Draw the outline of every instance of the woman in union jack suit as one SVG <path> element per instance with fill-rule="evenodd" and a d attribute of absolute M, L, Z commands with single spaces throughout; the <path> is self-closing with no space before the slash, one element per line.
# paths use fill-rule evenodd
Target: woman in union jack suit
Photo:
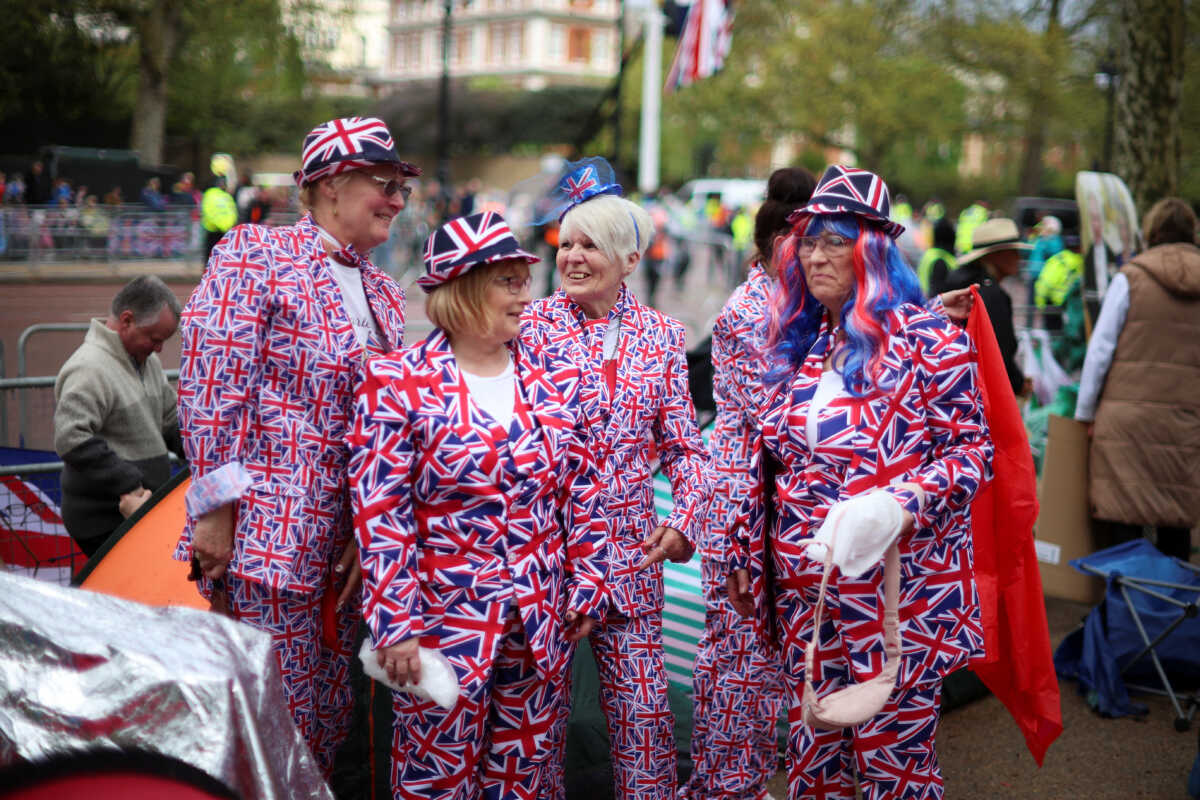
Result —
<path fill-rule="evenodd" d="M 713 497 L 704 523 L 701 544 L 705 628 L 697 649 L 693 683 L 692 773 L 679 795 L 680 800 L 703 800 L 723 797 L 756 800 L 766 797 L 766 783 L 778 770 L 776 723 L 782 707 L 783 693 L 777 654 L 754 626 L 730 606 L 726 590 L 729 554 L 729 528 L 753 482 L 750 468 L 762 383 L 766 310 L 777 279 L 772 254 L 790 231 L 788 216 L 808 201 L 817 179 L 802 166 L 777 169 L 768 179 L 766 199 L 756 214 L 754 239 L 758 253 L 745 281 L 734 291 L 714 323 L 712 341 L 713 393 L 718 413 L 708 442 L 713 461 Z"/>
<path fill-rule="evenodd" d="M 405 321 L 404 290 L 368 260 L 369 251 L 386 240 L 391 219 L 404 208 L 410 188 L 404 182 L 420 170 L 400 159 L 388 129 L 379 119 L 354 117 L 332 120 L 313 129 L 303 141 L 302 168 L 294 174 L 309 213 L 292 226 L 240 225 L 228 232 L 214 249 L 204 277 L 187 304 L 181 320 L 182 356 L 179 384 L 179 421 L 191 469 L 186 526 L 175 556 L 192 562 L 202 592 L 234 617 L 271 634 L 289 708 L 320 766 L 329 774 L 335 751 L 348 732 L 353 700 L 347 669 L 358 621 L 357 572 L 348 493 L 346 436 L 353 408 L 353 390 L 367 354 L 387 352 L 401 344 Z"/>
<path fill-rule="evenodd" d="M 793 229 L 779 257 L 780 285 L 771 308 L 756 463 L 762 464 L 763 482 L 750 491 L 748 523 L 736 537 L 729 588 L 731 601 L 745 615 L 762 612 L 770 581 L 790 707 L 789 798 L 855 798 L 855 778 L 866 800 L 943 797 L 935 749 L 942 679 L 982 651 L 982 633 L 973 571 L 969 505 L 981 484 L 991 478 L 992 446 L 982 408 L 972 345 L 960 328 L 923 308 L 920 286 L 893 241 L 904 228 L 889 219 L 888 188 L 878 176 L 864 170 L 835 166 L 827 169 L 808 204 L 793 214 Z M 837 566 L 829 586 L 811 679 L 817 698 L 881 673 L 884 662 L 884 552 L 899 556 L 899 674 L 883 708 L 860 724 L 830 731 L 804 721 L 805 650 L 813 635 L 814 611 L 827 550 Z"/>
<path fill-rule="evenodd" d="M 421 678 L 420 646 L 441 651 L 456 672 L 462 693 L 449 712 L 405 692 L 394 692 L 393 787 L 395 797 L 536 799 L 551 752 L 548 741 L 574 645 L 602 618 L 607 604 L 605 584 L 607 527 L 600 511 L 601 485 L 589 444 L 580 369 L 557 354 L 519 340 L 520 317 L 529 301 L 530 263 L 538 259 L 522 250 L 499 214 L 484 212 L 446 222 L 428 239 L 424 274 L 417 282 L 429 294 L 425 308 L 436 329 L 422 342 L 370 362 L 356 401 L 357 417 L 349 440 L 356 531 L 365 575 L 365 613 L 379 664 L 398 685 Z"/>
<path fill-rule="evenodd" d="M 661 561 L 689 559 L 709 499 L 708 456 L 700 437 L 688 388 L 683 325 L 639 302 L 625 284 L 649 245 L 654 228 L 647 212 L 623 198 L 604 159 L 594 158 L 568 164 L 541 217 L 561 220 L 556 265 L 562 288 L 528 307 L 521 334 L 529 342 L 559 349 L 582 369 L 595 428 L 590 446 L 600 460 L 605 494 L 601 512 L 611 526 L 609 583 L 613 601 L 607 617 L 589 637 L 601 679 L 601 704 L 607 721 L 618 798 L 675 798 L 676 758 L 672 716 L 669 709 L 662 637 L 663 577 Z M 653 507 L 652 447 L 671 481 L 675 509 L 660 524 Z M 562 753 L 571 696 L 564 694 L 553 745 Z M 555 770 L 543 796 L 562 798 L 565 792 L 561 770 Z"/>

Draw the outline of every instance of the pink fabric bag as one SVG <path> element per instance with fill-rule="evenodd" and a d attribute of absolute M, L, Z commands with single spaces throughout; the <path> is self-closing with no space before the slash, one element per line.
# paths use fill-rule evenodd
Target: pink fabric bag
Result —
<path fill-rule="evenodd" d="M 833 692 L 822 698 L 818 698 L 811 679 L 828 582 L 833 565 L 832 542 L 825 552 L 823 574 L 814 618 L 812 638 L 805 655 L 805 682 L 802 700 L 802 716 L 804 723 L 815 729 L 824 730 L 836 730 L 861 724 L 878 714 L 887 702 L 896 683 L 901 652 L 901 638 L 899 630 L 898 607 L 900 572 L 900 558 L 897 546 L 893 542 L 886 551 L 884 585 L 885 604 L 883 624 L 884 628 L 885 662 L 880 672 L 865 682 L 848 686 Z"/>

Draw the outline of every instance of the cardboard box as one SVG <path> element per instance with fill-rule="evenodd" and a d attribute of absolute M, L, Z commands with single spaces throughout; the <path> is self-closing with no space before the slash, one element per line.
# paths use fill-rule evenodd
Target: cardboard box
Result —
<path fill-rule="evenodd" d="M 1088 440 L 1086 424 L 1062 416 L 1050 416 L 1044 462 L 1038 490 L 1040 511 L 1034 530 L 1035 544 L 1044 595 L 1094 605 L 1103 597 L 1105 585 L 1102 579 L 1081 573 L 1070 566 L 1069 561 L 1089 554 L 1097 549 L 1091 526 L 1088 499 Z"/>

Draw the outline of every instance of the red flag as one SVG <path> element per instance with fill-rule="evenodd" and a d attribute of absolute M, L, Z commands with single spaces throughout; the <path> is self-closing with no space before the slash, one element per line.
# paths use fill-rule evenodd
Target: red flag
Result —
<path fill-rule="evenodd" d="M 979 380 L 983 402 L 994 446 L 993 480 L 981 489 L 972 505 L 976 579 L 979 590 L 987 655 L 969 665 L 1010 712 L 1025 737 L 1030 752 L 1040 767 L 1048 747 L 1062 732 L 1059 687 L 1053 664 L 1040 576 L 1035 553 L 1033 530 L 1038 511 L 1036 473 L 1024 425 L 986 309 L 976 288 L 972 287 L 973 303 L 966 329 L 977 349 Z"/>
<path fill-rule="evenodd" d="M 731 47 L 733 14 L 730 0 L 693 0 L 687 14 L 676 52 L 666 78 L 665 91 L 669 93 L 676 88 L 686 86 L 719 72 Z"/>

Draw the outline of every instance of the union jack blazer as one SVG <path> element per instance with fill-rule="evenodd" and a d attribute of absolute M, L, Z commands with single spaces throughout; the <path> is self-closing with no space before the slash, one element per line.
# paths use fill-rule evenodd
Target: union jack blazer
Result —
<path fill-rule="evenodd" d="M 645 559 L 640 544 L 659 524 L 654 510 L 651 460 L 654 447 L 673 488 L 674 509 L 662 523 L 680 531 L 694 547 L 697 540 L 700 521 L 707 507 L 710 485 L 709 458 L 701 440 L 688 387 L 684 328 L 679 322 L 639 303 L 624 284 L 606 322 L 621 325 L 616 352 L 615 392 L 610 394 L 604 374 L 603 329 L 589 324 L 580 308 L 561 290 L 528 306 L 522 321 L 522 340 L 562 352 L 582 370 L 588 415 L 593 424 L 591 445 L 601 466 L 605 496 L 600 510 L 611 526 L 608 582 L 614 608 L 629 617 L 662 609 L 664 596 L 661 564 L 639 572 L 636 567 Z"/>
<path fill-rule="evenodd" d="M 813 535 L 834 503 L 882 486 L 915 515 L 915 531 L 899 540 L 902 574 L 900 610 L 903 651 L 899 680 L 901 687 L 940 679 L 983 649 L 973 564 L 969 505 L 981 484 L 991 479 L 992 448 L 977 383 L 975 355 L 966 334 L 946 320 L 916 306 L 905 305 L 889 313 L 882 322 L 891 333 L 877 385 L 889 388 L 858 398 L 840 394 L 820 413 L 815 451 L 808 448 L 805 431 L 809 405 L 819 382 L 830 341 L 828 320 L 800 370 L 790 380 L 767 390 L 760 416 L 761 432 L 754 457 L 757 470 L 765 451 L 779 463 L 773 491 L 775 519 L 771 532 L 765 529 L 764 486 L 760 480 L 748 498 L 735 539 L 733 567 L 749 567 L 756 597 L 763 598 L 765 566 L 773 570 L 776 592 L 802 593 L 807 602 L 778 606 L 783 650 L 801 652 L 808 635 L 823 564 L 808 558 L 799 540 Z M 854 580 L 836 574 L 830 585 L 831 614 L 839 618 L 839 646 L 855 681 L 862 682 L 880 669 L 883 657 L 883 571 L 880 565 Z M 911 492 L 891 485 L 908 480 L 920 484 L 926 496 L 922 507 Z"/>
<path fill-rule="evenodd" d="M 307 593 L 318 591 L 352 535 L 347 476 L 348 451 L 343 440 L 349 429 L 355 388 L 364 359 L 319 233 L 310 215 L 294 225 L 274 228 L 252 225 L 235 226 L 215 248 L 204 278 L 189 300 L 181 318 L 182 357 L 178 392 L 181 433 L 195 484 L 216 468 L 239 461 L 255 481 L 237 504 L 234 556 L 228 567 L 232 574 L 286 590 Z M 401 344 L 405 321 L 405 300 L 402 288 L 365 258 L 357 258 L 369 304 L 391 348 Z M 189 516 L 175 557 L 190 560 L 193 520 Z"/>
<path fill-rule="evenodd" d="M 356 418 L 348 442 L 351 452 L 350 477 L 365 588 L 364 611 L 377 650 L 416 636 L 457 662 L 464 659 L 484 675 L 489 674 L 511 605 L 515 603 L 540 676 L 558 681 L 573 649 L 563 636 L 563 614 L 569 609 L 600 619 L 606 608 L 606 526 L 599 510 L 600 484 L 587 439 L 588 427 L 579 398 L 582 374 L 568 361 L 519 343 L 510 346 L 518 383 L 514 418 L 507 430 L 475 405 L 443 332 L 435 329 L 423 342 L 369 362 L 356 402 Z"/>

